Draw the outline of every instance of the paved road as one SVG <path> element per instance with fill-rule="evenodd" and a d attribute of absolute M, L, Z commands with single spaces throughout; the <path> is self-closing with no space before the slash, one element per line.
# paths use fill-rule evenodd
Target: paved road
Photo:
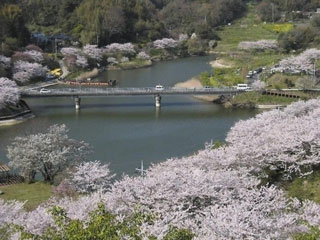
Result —
<path fill-rule="evenodd" d="M 231 95 L 239 93 L 243 91 L 232 88 L 196 88 L 192 89 L 180 88 L 163 88 L 162 90 L 158 90 L 152 86 L 148 88 L 71 88 L 49 89 L 44 91 L 32 89 L 21 91 L 21 96 L 26 98 L 31 97 L 56 97 L 79 96 L 125 96 L 148 95 Z"/>

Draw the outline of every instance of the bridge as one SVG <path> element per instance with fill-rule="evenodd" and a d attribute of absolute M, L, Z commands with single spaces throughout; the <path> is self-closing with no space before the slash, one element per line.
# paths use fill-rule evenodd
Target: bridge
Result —
<path fill-rule="evenodd" d="M 65 88 L 41 90 L 32 89 L 28 90 L 22 90 L 20 93 L 22 98 L 29 98 L 52 97 L 74 97 L 75 101 L 75 108 L 78 109 L 80 108 L 80 103 L 81 97 L 92 97 L 121 96 L 154 96 L 155 100 L 155 106 L 160 108 L 161 104 L 161 96 L 164 95 L 232 95 L 245 91 L 232 88 L 193 88 L 189 89 L 185 88 L 169 88 L 157 89 L 153 87 L 141 88 L 80 88 Z"/>

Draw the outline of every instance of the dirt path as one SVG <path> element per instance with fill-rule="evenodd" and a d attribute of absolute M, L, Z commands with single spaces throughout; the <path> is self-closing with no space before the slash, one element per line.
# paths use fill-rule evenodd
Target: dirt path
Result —
<path fill-rule="evenodd" d="M 194 78 L 191 79 L 184 82 L 178 83 L 174 85 L 174 88 L 203 88 L 203 86 L 200 80 L 194 77 Z M 202 100 L 211 102 L 219 98 L 219 96 L 211 95 L 197 95 L 192 97 Z"/>
<path fill-rule="evenodd" d="M 63 79 L 69 74 L 69 72 L 67 68 L 62 60 L 59 60 L 59 64 L 62 71 L 62 76 L 61 74 L 60 78 Z"/>
<path fill-rule="evenodd" d="M 232 66 L 221 59 L 216 59 L 218 60 L 212 61 L 211 60 L 210 65 L 215 68 L 231 68 Z"/>

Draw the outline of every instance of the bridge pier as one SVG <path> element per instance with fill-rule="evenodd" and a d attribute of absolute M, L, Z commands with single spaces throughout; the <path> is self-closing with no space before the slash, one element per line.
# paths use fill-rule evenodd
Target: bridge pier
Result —
<path fill-rule="evenodd" d="M 155 106 L 156 108 L 160 108 L 161 106 L 161 97 L 159 94 L 155 96 Z"/>
<path fill-rule="evenodd" d="M 78 110 L 80 109 L 80 106 L 81 98 L 77 96 L 77 97 L 74 98 L 75 104 L 75 109 Z"/>

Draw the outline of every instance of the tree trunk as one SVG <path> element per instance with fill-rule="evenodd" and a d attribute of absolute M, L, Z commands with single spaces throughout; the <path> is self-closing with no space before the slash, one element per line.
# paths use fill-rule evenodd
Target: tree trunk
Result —
<path fill-rule="evenodd" d="M 36 171 L 32 171 L 34 170 L 31 171 L 27 174 L 26 179 L 29 184 L 34 182 L 35 180 Z"/>

